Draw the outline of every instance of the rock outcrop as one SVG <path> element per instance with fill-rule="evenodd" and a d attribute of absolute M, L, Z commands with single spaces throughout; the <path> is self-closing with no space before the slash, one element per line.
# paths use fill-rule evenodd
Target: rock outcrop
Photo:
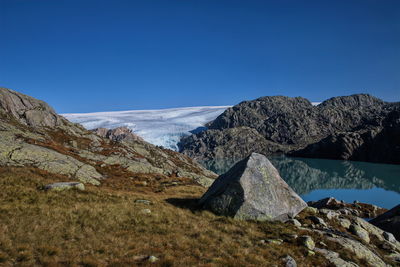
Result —
<path fill-rule="evenodd" d="M 19 122 L 25 125 L 36 127 L 43 126 L 52 127 L 59 126 L 67 121 L 62 117 L 57 115 L 55 111 L 49 105 L 44 102 L 12 90 L 4 88 L 0 88 L 0 110 L 10 115 Z"/>
<path fill-rule="evenodd" d="M 239 162 L 226 173 L 217 178 L 212 185 L 200 200 L 199 204 L 219 215 L 231 216 L 238 219 L 251 220 L 274 220 L 285 221 L 297 215 L 300 211 L 304 209 L 307 205 L 285 182 L 280 176 L 277 170 L 265 156 L 253 152 L 249 157 Z"/>
<path fill-rule="evenodd" d="M 30 166 L 53 173 L 60 174 L 67 178 L 97 185 L 103 180 L 114 176 L 130 178 L 146 175 L 150 177 L 154 176 L 167 178 L 172 177 L 187 178 L 203 185 L 210 185 L 217 175 L 205 169 L 188 157 L 173 151 L 157 147 L 146 142 L 124 127 L 112 130 L 97 130 L 98 134 L 86 130 L 81 125 L 72 123 L 60 116 L 48 105 L 44 102 L 5 88 L 0 88 L 0 166 Z"/>
<path fill-rule="evenodd" d="M 399 129 L 399 111 L 400 103 L 388 103 L 369 95 L 360 94 L 355 95 L 331 98 L 314 107 L 307 99 L 299 97 L 293 98 L 281 96 L 264 97 L 251 101 L 246 101 L 228 109 L 211 123 L 208 130 L 182 139 L 179 145 L 180 151 L 198 160 L 227 159 L 238 160 L 243 158 L 253 151 L 267 155 L 282 153 L 305 157 L 320 157 L 336 159 L 345 159 L 376 162 L 400 163 L 400 146 L 398 137 Z M 385 156 L 380 152 L 386 151 Z"/>
<path fill-rule="evenodd" d="M 400 240 L 400 205 L 397 205 L 397 206 L 375 218 L 369 222 L 385 231 L 392 233 L 396 238 L 398 240 Z"/>
<path fill-rule="evenodd" d="M 127 127 L 117 127 L 119 128 L 111 129 L 103 128 L 99 128 L 92 130 L 95 133 L 100 136 L 111 140 L 117 142 L 126 141 L 124 142 L 144 141 L 144 139 L 137 135 L 132 132 L 132 130 Z"/>

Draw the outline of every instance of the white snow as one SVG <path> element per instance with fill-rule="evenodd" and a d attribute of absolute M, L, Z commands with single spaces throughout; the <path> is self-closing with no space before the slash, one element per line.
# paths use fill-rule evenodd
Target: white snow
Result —
<path fill-rule="evenodd" d="M 192 130 L 203 126 L 207 123 L 213 120 L 231 106 L 205 106 L 201 107 L 192 107 L 149 110 L 114 111 L 110 112 L 78 113 L 62 114 L 64 117 L 73 122 L 82 124 L 86 129 L 93 129 L 102 127 L 107 128 L 113 128 L 125 126 L 133 130 L 134 133 L 140 136 L 147 141 L 155 145 L 160 145 L 167 148 L 177 150 L 177 144 L 182 136 L 190 135 Z"/>

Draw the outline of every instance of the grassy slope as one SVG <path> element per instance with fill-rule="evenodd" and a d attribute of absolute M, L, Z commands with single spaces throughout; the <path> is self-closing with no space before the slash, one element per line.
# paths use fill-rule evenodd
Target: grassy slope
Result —
<path fill-rule="evenodd" d="M 161 259 L 152 266 L 266 266 L 281 265 L 281 258 L 288 254 L 295 258 L 299 266 L 327 266 L 326 261 L 320 256 L 307 256 L 307 251 L 287 236 L 297 231 L 291 226 L 278 223 L 262 223 L 238 221 L 214 215 L 206 211 L 193 210 L 194 201 L 189 199 L 198 198 L 204 192 L 204 188 L 190 183 L 167 187 L 162 190 L 154 190 L 151 185 L 143 186 L 134 181 L 111 179 L 100 187 L 88 186 L 86 191 L 44 192 L 39 188 L 47 183 L 68 180 L 63 177 L 46 173 L 32 168 L 0 168 L 0 265 L 7 266 L 11 265 L 84 266 L 121 266 L 150 265 L 148 261 L 142 260 L 140 256 L 154 255 Z M 260 239 L 279 238 L 286 240 L 282 245 L 270 244 L 261 244 Z M 135 199 L 147 199 L 152 201 L 153 205 L 136 204 Z M 144 214 L 140 211 L 146 208 L 152 209 L 152 214 Z"/>

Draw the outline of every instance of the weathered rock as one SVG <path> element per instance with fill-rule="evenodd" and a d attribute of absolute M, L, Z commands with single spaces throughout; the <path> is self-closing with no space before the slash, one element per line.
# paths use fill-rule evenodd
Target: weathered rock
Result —
<path fill-rule="evenodd" d="M 370 221 L 370 223 L 380 228 L 385 231 L 392 233 L 396 238 L 398 240 L 400 240 L 400 205 L 398 205 L 393 208 L 385 213 Z"/>
<path fill-rule="evenodd" d="M 300 236 L 298 239 L 300 244 L 304 246 L 308 249 L 310 250 L 314 250 L 315 246 L 315 244 L 313 240 L 310 236 L 304 235 L 306 236 Z"/>
<path fill-rule="evenodd" d="M 0 88 L 0 110 L 2 110 L 6 113 L 11 115 L 22 124 L 34 127 L 54 127 L 62 124 L 66 120 L 56 114 L 54 110 L 49 105 L 42 101 L 12 90 L 4 88 Z"/>
<path fill-rule="evenodd" d="M 308 212 L 314 214 L 318 214 L 318 209 L 313 207 L 308 206 L 303 210 L 306 212 Z"/>
<path fill-rule="evenodd" d="M 370 218 L 376 214 L 383 214 L 386 210 L 377 206 L 365 203 L 352 204 L 344 202 L 345 201 L 340 201 L 332 197 L 328 197 L 330 198 L 325 198 L 318 201 L 308 201 L 308 205 L 319 209 L 319 212 L 333 218 L 340 214 L 351 215 L 357 216 L 365 218 Z M 328 214 L 328 210 L 332 210 L 332 214 Z"/>
<path fill-rule="evenodd" d="M 149 209 L 142 209 L 140 212 L 143 214 L 150 214 L 153 212 Z"/>
<path fill-rule="evenodd" d="M 151 205 L 153 203 L 149 200 L 143 199 L 139 199 L 135 200 L 135 203 L 147 205 Z"/>
<path fill-rule="evenodd" d="M 313 223 L 321 225 L 325 227 L 327 227 L 327 225 L 323 219 L 319 217 L 315 216 L 310 216 L 306 218 L 310 219 Z"/>
<path fill-rule="evenodd" d="M 328 209 L 321 209 L 320 208 L 319 213 L 324 214 L 329 220 L 333 220 L 331 219 L 338 217 L 339 215 L 338 213 L 332 210 Z"/>
<path fill-rule="evenodd" d="M 358 225 L 354 224 L 352 224 L 349 229 L 350 231 L 364 241 L 364 242 L 369 243 L 370 241 L 369 233 L 364 229 Z"/>
<path fill-rule="evenodd" d="M 337 252 L 332 251 L 324 249 L 316 248 L 315 249 L 316 252 L 321 254 L 332 264 L 337 267 L 358 267 L 358 265 L 352 262 L 349 262 L 342 259 Z"/>
<path fill-rule="evenodd" d="M 281 239 L 266 239 L 265 242 L 271 244 L 281 245 L 283 242 L 283 240 Z"/>
<path fill-rule="evenodd" d="M 60 191 L 68 190 L 72 189 L 85 190 L 85 187 L 83 183 L 75 182 L 58 182 L 60 183 L 55 183 L 46 185 L 44 188 L 45 190 Z"/>
<path fill-rule="evenodd" d="M 307 252 L 307 256 L 314 256 L 315 254 L 316 253 L 312 250 L 308 250 Z"/>
<path fill-rule="evenodd" d="M 302 226 L 300 222 L 296 219 L 290 219 L 285 223 L 289 223 L 292 224 L 297 227 L 301 227 Z"/>
<path fill-rule="evenodd" d="M 297 267 L 297 264 L 295 260 L 289 255 L 286 256 L 282 259 L 285 264 L 285 267 Z"/>
<path fill-rule="evenodd" d="M 388 232 L 383 232 L 383 237 L 388 241 L 392 243 L 395 243 L 397 241 L 393 234 Z"/>
<path fill-rule="evenodd" d="M 332 197 L 328 197 L 315 202 L 310 202 L 308 203 L 310 206 L 318 209 L 329 208 L 333 206 L 338 206 L 342 204 L 341 202 Z"/>
<path fill-rule="evenodd" d="M 111 129 L 103 128 L 99 128 L 92 130 L 92 131 L 100 136 L 111 140 L 117 142 L 123 141 L 128 142 L 141 141 L 145 141 L 141 137 L 133 133 L 132 130 L 127 127 L 116 127 L 118 128 Z"/>
<path fill-rule="evenodd" d="M 199 204 L 219 215 L 231 216 L 238 219 L 255 220 L 276 220 L 285 221 L 295 216 L 308 205 L 288 186 L 280 176 L 276 169 L 264 155 L 254 153 L 245 159 L 239 162 L 226 173 L 217 178 L 212 185 L 200 200 Z"/>
<path fill-rule="evenodd" d="M 400 263 L 400 253 L 393 253 L 387 256 L 386 257 L 393 261 L 398 262 L 396 263 Z"/>
<path fill-rule="evenodd" d="M 154 263 L 158 261 L 159 260 L 156 256 L 150 255 L 152 256 L 149 256 L 147 260 L 151 263 Z"/>
<path fill-rule="evenodd" d="M 338 220 L 340 225 L 345 228 L 348 229 L 349 229 L 351 224 L 350 220 L 349 220 L 345 218 L 339 218 Z"/>
<path fill-rule="evenodd" d="M 330 237 L 325 237 L 330 241 L 340 244 L 343 248 L 348 250 L 352 253 L 358 258 L 366 260 L 371 266 L 382 266 L 386 267 L 387 265 L 381 258 L 367 247 L 359 242 L 355 240 L 340 236 Z"/>

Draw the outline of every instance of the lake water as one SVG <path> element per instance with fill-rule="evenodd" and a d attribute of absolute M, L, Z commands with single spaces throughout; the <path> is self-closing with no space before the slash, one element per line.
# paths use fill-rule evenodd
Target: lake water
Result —
<path fill-rule="evenodd" d="M 318 200 L 327 197 L 331 197 L 348 202 L 358 201 L 372 204 L 389 209 L 400 204 L 400 165 L 370 163 L 362 162 L 320 159 L 300 158 L 291 158 L 283 156 L 276 156 L 268 158 L 279 171 L 281 176 L 305 201 Z M 235 162 L 227 160 L 215 161 L 203 162 L 203 165 L 209 169 L 219 174 L 226 172 Z"/>

